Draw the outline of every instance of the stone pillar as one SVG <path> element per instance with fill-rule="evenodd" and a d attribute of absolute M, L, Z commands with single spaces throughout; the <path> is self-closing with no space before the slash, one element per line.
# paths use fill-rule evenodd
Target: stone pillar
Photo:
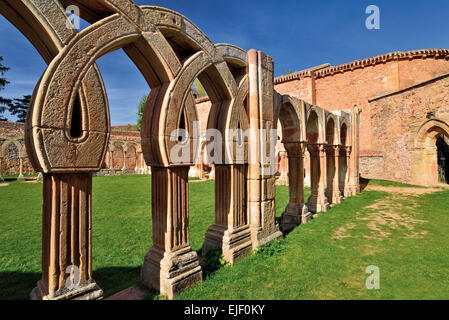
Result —
<path fill-rule="evenodd" d="M 56 300 L 73 299 L 85 300 L 102 299 L 103 293 L 93 279 L 92 274 L 92 175 L 88 173 L 74 173 L 72 174 L 44 174 L 43 195 L 42 261 L 42 278 L 31 294 L 32 299 Z"/>
<path fill-rule="evenodd" d="M 122 173 L 126 173 L 127 170 L 126 165 L 126 158 L 127 148 L 124 147 L 123 150 L 123 166 L 121 170 L 122 170 Z"/>
<path fill-rule="evenodd" d="M 4 178 L 2 177 L 3 173 L 3 157 L 0 157 L 0 181 L 4 181 Z"/>
<path fill-rule="evenodd" d="M 26 180 L 25 179 L 24 175 L 23 174 L 23 157 L 20 157 L 19 160 L 19 175 L 17 179 L 17 180 L 22 181 Z"/>
<path fill-rule="evenodd" d="M 221 247 L 225 259 L 232 264 L 243 256 L 251 252 L 252 248 L 251 234 L 249 226 L 247 207 L 247 186 L 246 181 L 247 169 L 247 165 L 243 164 L 235 164 L 231 165 L 216 165 L 215 196 L 215 224 L 208 228 L 205 237 L 205 241 L 203 245 L 203 258 L 209 250 L 215 247 Z"/>
<path fill-rule="evenodd" d="M 139 174 L 144 174 L 143 156 L 143 154 L 141 151 L 139 158 Z"/>
<path fill-rule="evenodd" d="M 290 230 L 302 223 L 305 223 L 310 220 L 312 216 L 304 202 L 304 161 L 305 143 L 285 143 L 284 145 L 287 150 L 288 155 L 289 175 L 288 174 L 289 182 L 289 203 L 282 215 L 282 219 L 281 226 L 283 231 Z"/>
<path fill-rule="evenodd" d="M 138 169 L 139 159 L 139 155 L 136 147 L 135 151 L 136 163 L 136 165 L 134 169 L 134 173 L 137 174 L 138 174 L 138 171 L 139 167 Z"/>
<path fill-rule="evenodd" d="M 277 130 L 274 130 L 274 96 L 273 59 L 262 52 L 251 49 L 248 53 L 249 94 L 248 105 L 249 122 L 251 133 L 249 147 L 248 190 L 248 207 L 253 249 L 264 245 L 268 242 L 283 236 L 275 222 L 275 179 L 276 159 L 275 149 L 277 141 Z"/>
<path fill-rule="evenodd" d="M 174 295 L 186 288 L 202 281 L 202 273 L 197 254 L 190 246 L 189 238 L 188 183 L 188 166 L 180 167 L 152 167 L 152 225 L 153 245 L 145 257 L 142 269 L 142 280 L 146 286 L 154 288 L 172 299 Z"/>
<path fill-rule="evenodd" d="M 341 202 L 341 195 L 339 183 L 339 173 L 340 169 L 339 160 L 340 146 L 337 145 L 327 146 L 327 153 L 329 166 L 327 174 L 328 176 L 327 183 L 326 196 L 328 200 L 332 204 L 337 204 Z"/>
<path fill-rule="evenodd" d="M 210 180 L 214 180 L 215 178 L 216 173 L 215 172 L 215 165 L 213 164 L 211 164 L 211 170 L 208 177 Z"/>
<path fill-rule="evenodd" d="M 113 152 L 111 149 L 109 152 L 109 163 L 110 161 L 109 165 L 109 169 L 113 169 Z"/>
<path fill-rule="evenodd" d="M 311 182 L 311 195 L 309 198 L 307 205 L 310 211 L 315 213 L 328 211 L 329 205 L 327 198 L 325 194 L 326 182 L 327 177 L 326 170 L 327 163 L 325 146 L 322 144 L 311 144 L 307 146 L 310 156 L 310 162 L 311 170 L 310 174 Z"/>
<path fill-rule="evenodd" d="M 280 164 L 279 162 L 280 168 L 280 172 L 281 174 L 277 182 L 278 185 L 287 185 L 289 184 L 288 167 L 289 160 L 286 151 L 279 151 L 280 159 Z"/>
<path fill-rule="evenodd" d="M 351 170 L 350 163 L 350 157 L 352 149 L 350 146 L 346 146 L 345 148 L 344 159 L 346 167 L 346 173 L 344 179 L 344 197 L 348 197 L 352 195 L 352 193 L 350 185 L 350 177 L 351 175 L 350 170 Z"/>
<path fill-rule="evenodd" d="M 351 112 L 351 141 L 352 151 L 350 155 L 349 162 L 350 174 L 349 179 L 349 189 L 350 195 L 357 195 L 360 191 L 360 184 L 359 155 L 359 132 L 360 114 L 361 112 L 356 105 Z"/>

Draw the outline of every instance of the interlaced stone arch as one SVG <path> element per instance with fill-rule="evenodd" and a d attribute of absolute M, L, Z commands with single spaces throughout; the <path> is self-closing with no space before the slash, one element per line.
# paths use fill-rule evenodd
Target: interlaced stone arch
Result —
<path fill-rule="evenodd" d="M 33 94 L 31 106 L 27 115 L 25 142 L 30 160 L 36 170 L 44 173 L 42 277 L 32 294 L 33 298 L 55 299 L 78 298 L 96 299 L 103 296 L 92 275 L 92 173 L 99 171 L 104 162 L 106 152 L 115 149 L 110 143 L 110 117 L 106 91 L 95 61 L 102 56 L 120 48 L 124 50 L 145 78 L 151 89 L 144 111 L 141 136 L 141 147 L 146 161 L 152 168 L 152 193 L 153 245 L 143 261 L 142 278 L 144 283 L 171 297 L 184 288 L 202 280 L 202 273 L 197 254 L 191 249 L 189 238 L 188 170 L 195 162 L 200 139 L 195 123 L 198 119 L 191 84 L 198 77 L 213 102 L 206 127 L 220 133 L 224 141 L 218 150 L 225 155 L 222 163 L 216 163 L 216 189 L 215 224 L 207 230 L 203 253 L 213 246 L 220 246 L 225 257 L 232 263 L 252 249 L 282 236 L 275 222 L 275 197 L 273 165 L 265 153 L 273 153 L 272 137 L 262 135 L 260 131 L 275 129 L 278 116 L 288 126 L 284 111 L 299 127 L 292 136 L 286 135 L 285 142 L 296 144 L 292 156 L 304 149 L 307 142 L 307 123 L 312 117 L 316 118 L 316 141 L 308 141 L 309 145 L 323 146 L 325 142 L 325 110 L 288 97 L 282 97 L 283 104 L 290 107 L 275 110 L 273 101 L 280 99 L 273 87 L 273 60 L 263 52 L 251 50 L 247 53 L 232 45 L 214 44 L 188 19 L 176 12 L 153 6 L 137 6 L 132 0 L 18 0 L 0 1 L 0 10 L 34 45 L 48 65 Z M 67 27 L 67 16 L 62 5 L 79 5 L 82 17 L 92 25 L 79 32 Z M 188 142 L 195 147 L 189 148 L 187 158 L 180 161 L 171 151 Z M 67 280 L 67 272 L 78 272 L 81 286 L 72 289 Z M 233 134 L 232 130 L 248 130 L 249 135 Z M 186 140 L 178 138 L 183 128 Z M 237 156 L 236 149 L 243 150 L 243 157 Z"/>

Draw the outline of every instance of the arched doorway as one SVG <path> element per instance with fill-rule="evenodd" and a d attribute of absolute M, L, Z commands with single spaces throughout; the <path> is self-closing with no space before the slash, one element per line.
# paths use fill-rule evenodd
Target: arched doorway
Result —
<path fill-rule="evenodd" d="M 448 167 L 449 151 L 448 143 L 449 131 L 449 125 L 444 121 L 437 119 L 431 119 L 423 124 L 418 131 L 414 139 L 411 160 L 412 164 L 411 181 L 413 184 L 424 185 L 433 185 L 441 183 L 447 183 L 448 172 L 447 165 Z"/>
<path fill-rule="evenodd" d="M 437 148 L 437 156 L 438 170 L 439 182 L 448 184 L 449 182 L 449 140 L 447 136 L 439 136 L 441 137 L 437 138 L 436 144 Z"/>

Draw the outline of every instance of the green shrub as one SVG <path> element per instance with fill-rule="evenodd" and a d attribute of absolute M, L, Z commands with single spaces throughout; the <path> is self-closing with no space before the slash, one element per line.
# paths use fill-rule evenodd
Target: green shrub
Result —
<path fill-rule="evenodd" d="M 257 254 L 258 254 L 266 256 L 272 256 L 281 253 L 283 248 L 282 247 L 282 241 L 280 240 L 274 240 L 257 249 Z"/>
<path fill-rule="evenodd" d="M 203 266 L 203 270 L 206 276 L 208 276 L 212 274 L 220 268 L 229 265 L 229 262 L 225 260 L 220 247 L 216 247 L 207 251 L 205 259 L 205 265 Z"/>

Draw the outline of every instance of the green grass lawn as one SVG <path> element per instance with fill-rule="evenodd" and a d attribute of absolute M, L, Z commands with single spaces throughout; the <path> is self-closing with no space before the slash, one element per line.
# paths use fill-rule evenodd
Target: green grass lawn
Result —
<path fill-rule="evenodd" d="M 198 285 L 176 297 L 180 299 L 449 299 L 449 243 L 448 239 L 449 219 L 448 190 L 418 194 L 397 194 L 390 189 L 402 184 L 375 181 L 366 182 L 388 188 L 385 192 L 364 190 L 360 195 L 345 200 L 309 223 L 296 228 L 283 239 L 240 261 L 234 266 L 221 268 Z M 140 285 L 140 267 L 151 244 L 150 176 L 94 177 L 93 202 L 93 259 L 94 277 L 107 296 L 133 285 Z M 26 299 L 40 277 L 42 183 L 8 181 L 10 185 L 0 188 L 0 299 Z M 204 240 L 204 233 L 214 221 L 214 182 L 190 182 L 190 233 L 192 248 L 199 251 Z M 380 267 L 380 290 L 367 290 L 365 286 L 365 270 L 370 264 Z M 276 209 L 278 218 L 288 201 L 288 187 L 277 186 Z M 161 298 L 153 292 L 149 292 L 149 298 Z"/>

